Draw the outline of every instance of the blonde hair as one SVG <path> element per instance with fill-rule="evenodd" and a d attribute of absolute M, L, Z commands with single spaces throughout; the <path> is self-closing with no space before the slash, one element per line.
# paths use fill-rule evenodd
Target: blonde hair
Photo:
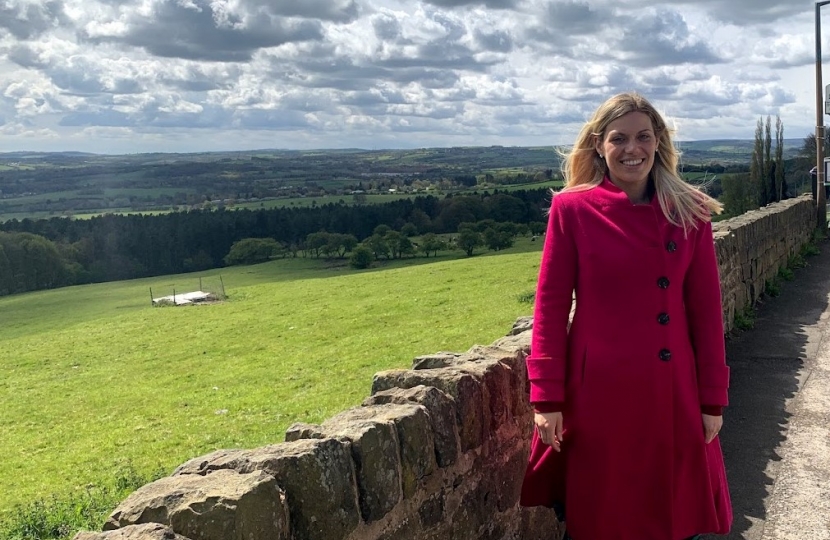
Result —
<path fill-rule="evenodd" d="M 658 143 L 653 166 L 649 176 L 663 213 L 670 222 L 686 231 L 697 226 L 700 221 L 710 221 L 712 213 L 720 213 L 724 207 L 720 202 L 685 182 L 677 172 L 679 154 L 673 144 L 671 136 L 672 132 L 659 112 L 640 94 L 631 92 L 619 94 L 609 99 L 598 108 L 591 119 L 583 126 L 572 149 L 563 157 L 562 172 L 565 179 L 565 187 L 561 192 L 586 190 L 598 186 L 607 174 L 606 162 L 597 154 L 595 142 L 604 138 L 608 125 L 612 122 L 631 112 L 642 112 L 650 118 Z"/>

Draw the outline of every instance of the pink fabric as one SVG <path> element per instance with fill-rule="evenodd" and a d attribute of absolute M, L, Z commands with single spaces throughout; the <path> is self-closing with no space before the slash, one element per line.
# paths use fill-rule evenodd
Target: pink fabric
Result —
<path fill-rule="evenodd" d="M 726 534 L 731 527 L 732 513 L 719 441 L 705 445 L 700 405 L 727 406 L 728 370 L 725 359 L 719 280 L 710 222 L 686 234 L 666 220 L 655 198 L 651 205 L 632 205 L 625 194 L 608 180 L 592 190 L 557 194 L 552 203 L 537 289 L 531 352 L 527 362 L 531 402 L 564 402 L 565 437 L 562 454 L 547 450 L 534 437 L 521 504 L 550 506 L 553 501 L 565 503 L 568 528 L 574 538 L 596 540 L 677 540 L 704 533 Z M 567 325 L 574 290 L 577 304 L 570 330 Z"/>

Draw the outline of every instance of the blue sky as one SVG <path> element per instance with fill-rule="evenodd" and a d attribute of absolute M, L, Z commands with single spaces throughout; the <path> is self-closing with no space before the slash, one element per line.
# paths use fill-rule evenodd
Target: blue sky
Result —
<path fill-rule="evenodd" d="M 124 153 L 156 151 L 181 152 L 267 148 L 398 148 L 482 145 L 542 145 L 571 143 L 581 124 L 603 99 L 620 91 L 637 90 L 649 97 L 674 124 L 679 139 L 752 138 L 758 117 L 781 115 L 787 138 L 800 138 L 815 130 L 814 2 L 801 0 L 607 1 L 507 0 L 0 0 L 0 151 L 25 150 Z M 830 36 L 830 13 L 826 14 L 825 34 Z M 823 45 L 830 59 L 830 38 Z"/>

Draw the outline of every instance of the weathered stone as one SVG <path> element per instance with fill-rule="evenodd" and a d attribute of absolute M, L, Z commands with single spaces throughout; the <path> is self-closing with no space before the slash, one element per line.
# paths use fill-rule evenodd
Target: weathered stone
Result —
<path fill-rule="evenodd" d="M 454 367 L 442 369 L 430 370 L 390 370 L 375 374 L 372 387 L 372 394 L 395 388 L 410 388 L 420 385 L 435 387 L 450 395 L 456 403 L 456 418 L 462 453 L 482 445 L 484 437 L 485 413 L 483 407 L 483 393 L 481 381 L 475 376 Z"/>
<path fill-rule="evenodd" d="M 460 355 L 459 353 L 445 352 L 439 352 L 434 354 L 418 356 L 413 360 L 412 369 L 418 370 L 429 369 L 435 369 L 448 367 L 454 364 Z"/>
<path fill-rule="evenodd" d="M 520 351 L 526 355 L 529 353 L 530 349 L 532 334 L 532 329 L 526 332 L 514 335 L 505 336 L 495 341 L 492 346 L 513 351 Z"/>
<path fill-rule="evenodd" d="M 274 478 L 263 472 L 239 473 L 227 469 L 205 476 L 176 476 L 163 478 L 140 488 L 119 505 L 105 524 L 105 530 L 145 523 L 158 523 L 167 525 L 179 534 L 199 540 L 276 540 L 289 538 L 288 521 L 288 511 L 282 494 Z"/>
<path fill-rule="evenodd" d="M 526 332 L 532 329 L 533 325 L 533 316 L 523 316 L 525 317 L 520 317 L 515 321 L 511 330 L 508 335 L 513 336 Z"/>
<path fill-rule="evenodd" d="M 104 532 L 79 532 L 73 538 L 73 540 L 191 540 L 176 533 L 167 526 L 156 523 L 146 523 L 148 524 L 132 525 L 123 528 Z"/>
<path fill-rule="evenodd" d="M 456 410 L 454 400 L 445 393 L 434 387 L 420 385 L 409 389 L 396 388 L 379 392 L 363 401 L 364 406 L 392 403 L 399 404 L 415 403 L 424 406 L 428 414 L 435 445 L 435 453 L 437 464 L 442 468 L 452 465 L 458 458 L 458 430 L 456 422 Z"/>
<path fill-rule="evenodd" d="M 514 397 L 514 392 L 510 385 L 512 377 L 509 368 L 499 361 L 493 360 L 480 361 L 482 362 L 469 363 L 459 367 L 458 369 L 473 375 L 482 382 L 482 400 L 483 425 L 489 434 L 496 432 L 501 425 L 507 422 L 511 415 Z"/>
<path fill-rule="evenodd" d="M 533 507 L 531 508 L 521 508 L 519 514 L 520 525 L 519 528 L 519 538 L 523 540 L 551 540 L 561 538 L 564 527 L 557 519 L 554 510 L 543 507 Z"/>
<path fill-rule="evenodd" d="M 335 437 L 349 441 L 356 468 L 362 517 L 368 522 L 375 521 L 391 510 L 403 497 L 408 498 L 414 494 L 422 479 L 436 469 L 435 446 L 429 417 L 425 407 L 412 403 L 400 404 L 372 405 L 348 410 L 324 422 L 315 436 Z"/>
<path fill-rule="evenodd" d="M 497 514 L 497 497 L 489 475 L 485 474 L 472 480 L 477 481 L 474 487 L 463 495 L 457 511 L 452 519 L 452 533 L 451 538 L 461 540 L 478 540 L 481 528 L 491 522 Z"/>
<path fill-rule="evenodd" d="M 179 467 L 174 474 L 206 474 L 215 470 L 232 469 L 242 472 L 263 471 L 273 476 L 284 490 L 290 513 L 290 524 L 293 538 L 307 540 L 328 540 L 345 537 L 356 528 L 360 520 L 358 507 L 355 474 L 349 444 L 335 439 L 314 440 L 310 439 L 269 446 L 253 450 L 231 451 L 218 451 L 203 457 L 193 459 Z"/>
<path fill-rule="evenodd" d="M 325 438 L 320 433 L 320 426 L 316 424 L 298 423 L 294 423 L 286 430 L 285 437 L 285 442 L 291 442 L 303 439 L 320 439 Z"/>
<path fill-rule="evenodd" d="M 438 525 L 444 520 L 445 501 L 444 494 L 440 491 L 435 493 L 422 503 L 418 510 L 419 519 L 422 527 L 425 529 L 429 529 Z"/>

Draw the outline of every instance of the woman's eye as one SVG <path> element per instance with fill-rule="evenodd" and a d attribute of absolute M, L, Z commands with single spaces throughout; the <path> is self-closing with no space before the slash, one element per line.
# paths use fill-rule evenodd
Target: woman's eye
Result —
<path fill-rule="evenodd" d="M 648 134 L 643 134 L 640 136 L 640 140 L 645 141 L 647 141 L 651 139 L 651 136 Z"/>

